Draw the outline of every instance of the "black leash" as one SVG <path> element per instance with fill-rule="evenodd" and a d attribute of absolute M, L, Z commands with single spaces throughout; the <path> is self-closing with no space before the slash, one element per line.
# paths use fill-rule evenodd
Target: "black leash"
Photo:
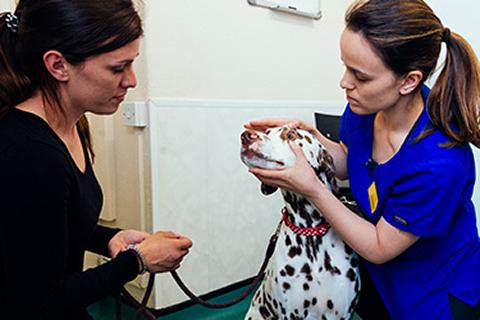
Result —
<path fill-rule="evenodd" d="M 176 271 L 171 271 L 171 274 L 177 284 L 184 293 L 194 302 L 208 308 L 220 309 L 234 305 L 245 299 L 256 287 L 259 282 L 263 279 L 265 270 L 272 255 L 273 255 L 283 219 L 278 225 L 276 231 L 271 237 L 266 252 L 264 260 L 257 275 L 247 289 L 237 298 L 229 302 L 217 304 L 210 303 L 200 298 L 190 291 L 180 278 Z M 147 287 L 145 293 L 141 302 L 139 302 L 124 288 L 122 288 L 119 296 L 117 296 L 116 303 L 116 319 L 121 320 L 121 298 L 123 297 L 126 301 L 137 309 L 135 316 L 135 320 L 141 319 L 142 315 L 147 317 L 150 320 L 155 320 L 156 318 L 155 314 L 159 313 L 162 309 L 155 309 L 147 307 L 147 303 L 153 288 L 155 275 L 150 273 Z"/>
<path fill-rule="evenodd" d="M 154 283 L 154 273 L 149 275 L 148 283 L 147 287 L 141 302 L 139 302 L 124 288 L 122 288 L 120 293 L 117 299 L 116 314 L 116 319 L 121 320 L 121 297 L 125 298 L 126 301 L 137 309 L 135 316 L 135 320 L 140 320 L 142 315 L 146 316 L 150 320 L 154 320 L 157 318 L 154 314 L 157 310 L 147 307 L 147 303 L 152 291 Z"/>

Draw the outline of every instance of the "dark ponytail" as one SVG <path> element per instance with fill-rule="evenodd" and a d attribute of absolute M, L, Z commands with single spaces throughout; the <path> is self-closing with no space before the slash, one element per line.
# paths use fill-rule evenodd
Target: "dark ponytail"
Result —
<path fill-rule="evenodd" d="M 471 46 L 459 35 L 444 27 L 431 8 L 423 0 L 361 0 L 353 3 L 347 12 L 345 17 L 346 27 L 353 31 L 362 33 L 369 42 L 377 51 L 387 67 L 400 77 L 414 70 L 422 71 L 423 77 L 421 84 L 433 73 L 440 54 L 442 41 L 446 43 L 447 55 L 444 67 L 432 89 L 428 101 L 428 111 L 435 128 L 443 132 L 452 141 L 448 145 L 471 143 L 480 148 L 480 72 L 478 60 Z M 426 130 L 419 138 L 429 135 L 433 130 Z"/>
<path fill-rule="evenodd" d="M 447 37 L 444 38 L 447 49 L 445 64 L 429 96 L 428 103 L 430 116 L 434 125 L 439 128 L 456 143 L 471 143 L 480 148 L 480 68 L 478 60 L 473 49 L 467 41 L 457 33 L 451 32 L 446 28 Z"/>

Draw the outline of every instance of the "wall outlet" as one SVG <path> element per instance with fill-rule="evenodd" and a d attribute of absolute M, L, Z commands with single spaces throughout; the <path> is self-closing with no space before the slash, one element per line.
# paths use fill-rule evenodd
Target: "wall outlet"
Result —
<path fill-rule="evenodd" d="M 147 117 L 146 106 L 145 102 L 133 101 L 135 102 L 126 102 L 122 104 L 121 108 L 123 123 L 128 126 L 134 127 L 138 127 L 142 128 L 147 126 Z"/>

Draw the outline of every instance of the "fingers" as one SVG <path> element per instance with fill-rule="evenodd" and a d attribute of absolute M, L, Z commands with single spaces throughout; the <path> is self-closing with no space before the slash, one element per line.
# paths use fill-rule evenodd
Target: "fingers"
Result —
<path fill-rule="evenodd" d="M 114 240 L 115 242 L 119 242 L 119 241 L 125 244 L 125 248 L 128 244 L 137 244 L 143 241 L 150 236 L 150 234 L 146 232 L 134 230 L 130 230 L 126 229 L 128 230 L 123 230 L 117 233 L 111 240 Z"/>
<path fill-rule="evenodd" d="M 179 248 L 182 250 L 187 250 L 191 248 L 193 244 L 191 240 L 187 238 L 181 238 L 183 239 L 179 239 L 180 244 Z"/>
<path fill-rule="evenodd" d="M 285 170 L 274 170 L 264 169 L 253 167 L 252 167 L 248 169 L 249 172 L 253 174 L 259 178 L 266 179 L 264 178 L 273 179 L 279 179 L 283 177 L 284 175 Z"/>
<path fill-rule="evenodd" d="M 292 151 L 295 155 L 297 160 L 300 158 L 305 158 L 304 152 L 303 151 L 301 147 L 294 143 L 290 141 L 289 140 L 289 145 Z"/>
<path fill-rule="evenodd" d="M 128 242 L 131 243 L 139 243 L 143 241 L 148 237 L 150 236 L 150 234 L 146 232 L 138 231 L 133 231 L 128 239 Z"/>
<path fill-rule="evenodd" d="M 268 128 L 282 126 L 289 122 L 288 120 L 284 119 L 259 119 L 257 120 L 253 120 L 248 123 L 244 125 L 245 128 L 259 131 L 264 131 L 268 129 Z"/>
<path fill-rule="evenodd" d="M 171 245 L 182 250 L 190 249 L 189 248 L 193 245 L 192 241 L 188 238 L 177 233 L 172 231 L 158 231 L 153 234 L 154 238 L 161 241 L 161 239 L 163 239 L 169 241 L 174 241 Z"/>
<path fill-rule="evenodd" d="M 286 175 L 285 170 L 271 170 L 255 168 L 251 168 L 249 171 L 256 176 L 259 180 L 268 185 L 273 187 L 277 187 L 284 188 L 285 186 L 284 180 L 286 180 Z"/>
<path fill-rule="evenodd" d="M 304 130 L 308 131 L 314 135 L 318 138 L 321 134 L 316 128 L 305 122 L 300 120 L 276 119 L 256 119 L 258 120 L 253 120 L 244 125 L 244 128 L 259 131 L 265 131 L 270 128 L 275 127 L 286 125 L 290 127 Z"/>
<path fill-rule="evenodd" d="M 183 259 L 189 252 L 189 250 L 183 250 L 178 252 L 179 255 L 176 261 L 176 263 L 180 263 Z"/>
<path fill-rule="evenodd" d="M 193 242 L 188 238 L 172 231 L 157 231 L 150 237 L 140 244 L 139 244 L 138 249 L 143 253 L 149 270 L 154 273 L 173 270 L 179 267 L 182 260 L 189 252 Z"/>
<path fill-rule="evenodd" d="M 109 253 L 111 258 L 115 258 L 118 254 L 119 253 L 125 251 L 127 248 L 127 246 L 116 245 L 112 245 L 109 249 Z"/>
<path fill-rule="evenodd" d="M 143 238 L 144 239 L 150 236 L 151 234 L 147 232 L 139 231 L 139 237 Z"/>
<path fill-rule="evenodd" d="M 175 239 L 175 241 L 177 241 L 179 246 L 183 248 L 187 249 L 191 247 L 193 243 L 192 242 L 188 237 L 181 235 L 178 233 L 171 231 L 157 231 L 158 233 L 162 233 L 167 237 L 165 238 Z"/>
<path fill-rule="evenodd" d="M 159 269 L 159 272 L 167 272 L 176 270 L 180 268 L 181 264 L 182 263 L 174 263 L 166 265 Z"/>
<path fill-rule="evenodd" d="M 175 270 L 179 268 L 185 256 L 189 253 L 189 249 L 183 249 L 175 248 L 177 249 L 172 248 L 171 255 L 167 257 L 159 263 L 159 271 L 162 272 Z"/>
<path fill-rule="evenodd" d="M 300 120 L 295 120 L 288 123 L 288 126 L 303 130 L 308 131 L 316 136 L 318 136 L 316 135 L 321 133 L 314 127 L 308 123 L 305 122 Z"/>
<path fill-rule="evenodd" d="M 191 248 L 193 244 L 191 240 L 189 238 L 182 236 L 182 237 L 175 239 L 175 245 L 178 250 L 187 252 L 184 254 L 188 253 L 189 249 Z"/>
<path fill-rule="evenodd" d="M 292 128 L 303 129 L 305 129 L 305 126 L 303 122 L 299 120 L 292 120 L 288 122 L 287 125 Z"/>
<path fill-rule="evenodd" d="M 159 235 L 166 238 L 178 238 L 182 237 L 181 235 L 175 232 L 171 231 L 159 231 L 155 232 L 156 236 L 157 234 Z"/>

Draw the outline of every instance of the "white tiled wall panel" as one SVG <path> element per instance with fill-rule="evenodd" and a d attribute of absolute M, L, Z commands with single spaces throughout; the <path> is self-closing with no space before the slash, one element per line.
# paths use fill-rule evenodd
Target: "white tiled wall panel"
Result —
<path fill-rule="evenodd" d="M 152 152 L 153 221 L 154 230 L 173 230 L 188 236 L 193 240 L 194 246 L 178 273 L 196 294 L 206 293 L 253 276 L 259 269 L 270 236 L 281 217 L 282 200 L 279 193 L 266 197 L 259 192 L 260 183 L 250 174 L 240 160 L 240 135 L 246 122 L 252 119 L 274 117 L 303 119 L 313 122 L 313 112 L 322 110 L 331 113 L 339 113 L 342 105 L 326 104 L 299 104 L 290 106 L 283 101 L 280 106 L 274 103 L 243 102 L 167 101 L 158 100 L 149 103 Z M 158 275 L 156 289 L 156 306 L 161 307 L 170 305 L 186 300 L 169 275 Z"/>

